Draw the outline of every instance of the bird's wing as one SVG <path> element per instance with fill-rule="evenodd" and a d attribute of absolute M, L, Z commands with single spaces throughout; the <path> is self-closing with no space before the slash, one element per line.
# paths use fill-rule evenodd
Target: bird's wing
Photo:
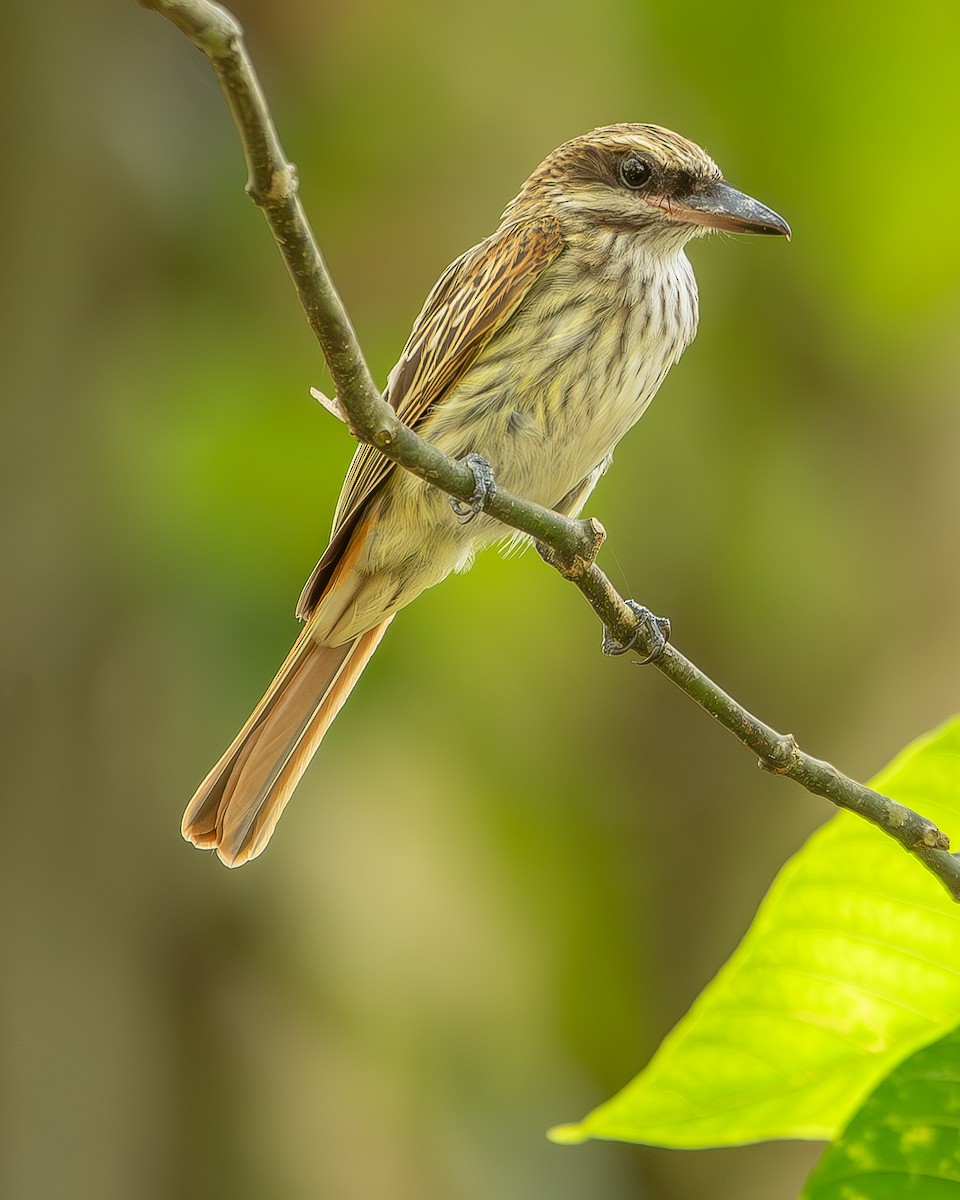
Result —
<path fill-rule="evenodd" d="M 464 375 L 496 330 L 510 318 L 540 274 L 565 247 L 556 218 L 546 216 L 510 224 L 464 254 L 446 269 L 429 295 L 387 385 L 385 397 L 406 425 L 414 428 Z M 296 611 L 304 620 L 314 608 L 367 503 L 396 465 L 373 447 L 363 444 L 354 455 L 337 505 L 330 544 L 304 588 Z"/>

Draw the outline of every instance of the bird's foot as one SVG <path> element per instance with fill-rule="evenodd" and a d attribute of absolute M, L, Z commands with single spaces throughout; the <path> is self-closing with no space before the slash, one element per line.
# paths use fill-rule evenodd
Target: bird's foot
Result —
<path fill-rule="evenodd" d="M 472 470 L 476 486 L 471 496 L 465 501 L 455 497 L 451 497 L 450 504 L 455 514 L 459 519 L 460 524 L 466 524 L 472 521 L 483 509 L 485 505 L 496 493 L 496 484 L 493 469 L 485 459 L 477 454 L 471 453 L 461 461 Z"/>
<path fill-rule="evenodd" d="M 669 640 L 671 628 L 669 619 L 655 615 L 646 607 L 631 599 L 624 601 L 638 619 L 637 629 L 627 641 L 622 643 L 618 641 L 605 629 L 602 645 L 603 653 L 609 655 L 621 655 L 632 649 L 636 644 L 643 630 L 650 646 L 648 654 L 637 665 L 642 665 L 656 661 L 661 657 Z"/>

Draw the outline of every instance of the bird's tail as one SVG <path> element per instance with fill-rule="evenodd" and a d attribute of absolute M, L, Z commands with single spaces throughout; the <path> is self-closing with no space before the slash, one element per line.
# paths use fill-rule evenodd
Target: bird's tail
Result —
<path fill-rule="evenodd" d="M 183 836 L 199 848 L 215 848 L 222 863 L 234 868 L 262 853 L 285 806 L 332 721 L 342 707 L 393 617 L 340 646 L 322 645 L 305 628 L 266 693 L 237 737 L 198 789 L 186 809 L 182 824 Z"/>

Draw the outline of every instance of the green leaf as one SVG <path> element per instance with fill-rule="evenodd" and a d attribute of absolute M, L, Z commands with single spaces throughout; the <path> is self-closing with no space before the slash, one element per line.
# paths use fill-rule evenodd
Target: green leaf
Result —
<path fill-rule="evenodd" d="M 834 1144 L 829 1147 L 808 1181 L 802 1200 L 905 1200 L 909 1197 L 920 1197 L 924 1200 L 956 1200 L 960 1187 L 960 1030 L 956 1030 L 911 1056 L 882 1081 Z"/>
<path fill-rule="evenodd" d="M 643 1073 L 578 1124 L 555 1127 L 548 1136 L 566 1144 L 600 1137 L 685 1148 L 730 1145 L 776 1138 L 832 1138 L 878 1082 L 903 1058 L 960 1021 L 960 906 L 952 903 L 938 882 L 886 835 L 852 814 L 840 813 L 816 833 L 778 875 L 739 948 L 661 1045 Z M 960 835 L 960 718 L 909 746 L 871 785 L 931 818 L 948 834 Z"/>

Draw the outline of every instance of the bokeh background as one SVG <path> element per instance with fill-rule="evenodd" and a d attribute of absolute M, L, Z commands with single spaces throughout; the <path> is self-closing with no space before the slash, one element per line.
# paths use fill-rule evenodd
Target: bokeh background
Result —
<path fill-rule="evenodd" d="M 791 1144 L 685 1154 L 608 1144 L 559 1149 L 543 1139 L 548 1125 L 580 1116 L 631 1078 L 733 948 L 777 867 L 828 814 L 826 806 L 770 776 L 658 675 L 598 655 L 599 627 L 579 597 L 530 554 L 505 563 L 493 552 L 401 615 L 301 787 L 265 857 L 234 874 L 180 842 L 181 808 L 255 702 L 296 633 L 292 605 L 325 540 L 351 440 L 307 395 L 328 380 L 262 218 L 244 198 L 241 152 L 207 63 L 165 21 L 128 3 L 9 5 L 0 44 L 3 124 L 3 719 L 1 1195 L 14 1200 L 210 1197 L 373 1200 L 794 1197 L 818 1148 Z M 653 119 L 705 144 L 732 179 L 792 221 L 794 243 L 718 237 L 691 247 L 702 298 L 702 331 L 589 505 L 610 533 L 601 561 L 620 587 L 673 619 L 676 643 L 765 718 L 861 778 L 957 707 L 960 473 L 957 72 L 960 9 L 954 4 L 629 0 L 236 3 L 320 239 L 379 379 L 384 379 L 428 288 L 448 260 L 490 231 L 527 172 L 557 143 L 602 122 Z"/>

